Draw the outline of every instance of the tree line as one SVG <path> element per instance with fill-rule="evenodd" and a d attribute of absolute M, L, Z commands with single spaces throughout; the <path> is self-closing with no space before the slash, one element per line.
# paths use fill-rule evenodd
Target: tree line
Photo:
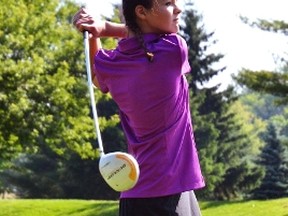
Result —
<path fill-rule="evenodd" d="M 91 199 L 117 199 L 119 194 L 108 187 L 99 174 L 98 165 L 97 137 L 95 135 L 88 96 L 84 58 L 83 38 L 71 25 L 72 16 L 80 6 L 72 1 L 33 1 L 26 0 L 1 2 L 0 19 L 6 21 L 0 23 L 0 158 L 0 192 L 10 191 L 22 198 L 68 198 Z M 192 117 L 197 145 L 204 176 L 207 183 L 205 188 L 196 192 L 200 199 L 228 200 L 257 198 L 264 199 L 288 196 L 288 133 L 287 84 L 287 61 L 282 60 L 278 71 L 265 71 L 257 72 L 246 69 L 233 78 L 244 90 L 240 93 L 231 85 L 220 91 L 220 84 L 208 88 L 205 84 L 220 73 L 225 73 L 225 65 L 216 68 L 214 63 L 220 63 L 224 55 L 220 53 L 209 53 L 209 47 L 217 43 L 212 32 L 207 32 L 201 18 L 191 3 L 187 3 L 182 17 L 184 21 L 180 33 L 188 43 L 189 62 L 192 68 L 191 74 L 187 77 L 189 82 Z M 117 107 L 109 94 L 104 95 L 95 91 L 100 124 L 106 153 L 118 150 L 126 151 L 125 139 L 120 126 Z M 273 31 L 286 34 L 288 26 L 259 20 L 255 23 L 243 18 L 248 25 L 268 31 Z M 104 48 L 114 47 L 118 41 L 111 39 L 103 39 Z M 119 21 L 119 12 L 115 6 L 115 14 L 108 19 Z"/>

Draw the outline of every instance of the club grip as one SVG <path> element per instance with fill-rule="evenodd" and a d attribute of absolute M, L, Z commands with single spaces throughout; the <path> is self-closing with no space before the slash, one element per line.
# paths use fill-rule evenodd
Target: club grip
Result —
<path fill-rule="evenodd" d="M 86 29 L 83 33 L 84 39 L 88 39 L 89 38 L 89 34 L 87 30 Z"/>

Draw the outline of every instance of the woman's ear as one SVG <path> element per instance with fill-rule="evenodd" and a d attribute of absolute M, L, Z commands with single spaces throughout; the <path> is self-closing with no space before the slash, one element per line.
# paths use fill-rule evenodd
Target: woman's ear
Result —
<path fill-rule="evenodd" d="M 147 11 L 145 7 L 141 5 L 137 5 L 135 8 L 135 13 L 138 18 L 142 20 L 146 19 Z"/>

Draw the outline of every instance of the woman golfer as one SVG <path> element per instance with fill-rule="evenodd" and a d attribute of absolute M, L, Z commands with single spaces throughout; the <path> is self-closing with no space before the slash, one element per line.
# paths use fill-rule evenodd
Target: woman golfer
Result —
<path fill-rule="evenodd" d="M 73 23 L 80 32 L 87 30 L 90 34 L 90 52 L 93 59 L 92 74 L 94 84 L 104 93 L 110 93 L 118 106 L 123 130 L 127 140 L 128 152 L 136 158 L 140 167 L 140 176 L 136 186 L 129 190 L 121 193 L 119 212 L 119 216 L 196 216 L 201 215 L 193 190 L 201 188 L 205 185 L 200 168 L 190 115 L 188 83 L 185 77 L 190 70 L 187 53 L 187 45 L 184 39 L 178 35 L 180 14 L 181 10 L 177 4 L 177 0 L 123 0 L 122 4 L 125 24 L 117 24 L 106 21 L 98 22 L 82 7 L 73 18 Z M 115 49 L 105 51 L 101 46 L 100 37 L 110 37 L 122 38 Z"/>

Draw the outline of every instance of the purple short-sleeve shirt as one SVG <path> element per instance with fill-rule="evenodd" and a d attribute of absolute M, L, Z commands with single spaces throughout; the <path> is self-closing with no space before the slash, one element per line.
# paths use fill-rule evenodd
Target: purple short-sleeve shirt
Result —
<path fill-rule="evenodd" d="M 154 54 L 153 62 L 149 62 L 141 45 L 136 38 L 122 39 L 115 50 L 107 50 L 101 49 L 95 57 L 95 64 L 96 74 L 102 93 L 110 92 L 114 100 L 119 107 L 122 127 L 127 139 L 128 150 L 137 160 L 140 166 L 140 178 L 135 187 L 130 190 L 121 193 L 121 198 L 137 198 L 164 196 L 204 187 L 204 181 L 202 176 L 194 138 L 189 106 L 189 97 L 188 84 L 184 74 L 190 71 L 187 54 L 187 45 L 183 38 L 176 34 L 159 35 L 155 34 L 144 34 L 143 36 L 147 49 Z"/>

